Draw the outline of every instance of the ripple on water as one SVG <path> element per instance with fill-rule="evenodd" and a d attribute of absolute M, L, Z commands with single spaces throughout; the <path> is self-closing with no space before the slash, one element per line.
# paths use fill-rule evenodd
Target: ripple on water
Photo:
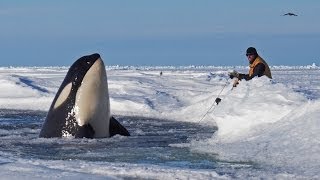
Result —
<path fill-rule="evenodd" d="M 209 138 L 216 131 L 216 127 L 205 127 L 195 123 L 182 122 L 142 117 L 130 117 L 122 116 L 117 118 L 121 124 L 125 126 L 131 134 L 131 137 L 115 136 L 111 138 L 94 139 L 54 138 L 47 139 L 38 137 L 41 127 L 47 113 L 40 111 L 0 110 L 0 138 L 1 142 L 0 149 L 0 156 L 5 153 L 14 158 L 53 160 L 78 160 L 108 162 L 117 162 L 150 164 L 163 165 L 173 167 L 206 168 L 216 168 L 216 160 L 213 156 L 194 153 L 189 151 L 188 147 L 171 146 L 171 144 L 188 143 L 191 139 L 200 138 Z"/>

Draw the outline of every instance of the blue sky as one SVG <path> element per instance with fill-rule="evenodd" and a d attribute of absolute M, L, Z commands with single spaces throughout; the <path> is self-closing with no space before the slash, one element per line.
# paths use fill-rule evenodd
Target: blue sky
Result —
<path fill-rule="evenodd" d="M 244 55 L 247 47 L 252 46 L 256 47 L 260 55 L 271 65 L 306 65 L 314 63 L 319 64 L 320 60 L 319 46 L 320 42 L 320 0 L 275 0 L 265 1 L 243 0 L 239 1 L 207 0 L 103 0 L 87 1 L 81 0 L 31 1 L 1 0 L 0 5 L 0 50 L 1 54 L 0 66 L 69 66 L 78 58 L 84 55 L 99 52 L 107 65 L 247 65 L 247 61 Z M 295 17 L 280 16 L 288 12 L 299 14 Z"/>

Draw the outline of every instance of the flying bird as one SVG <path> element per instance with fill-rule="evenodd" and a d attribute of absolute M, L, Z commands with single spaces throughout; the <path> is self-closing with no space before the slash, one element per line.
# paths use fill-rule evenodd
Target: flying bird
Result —
<path fill-rule="evenodd" d="M 293 13 L 287 13 L 282 16 L 299 16 Z"/>

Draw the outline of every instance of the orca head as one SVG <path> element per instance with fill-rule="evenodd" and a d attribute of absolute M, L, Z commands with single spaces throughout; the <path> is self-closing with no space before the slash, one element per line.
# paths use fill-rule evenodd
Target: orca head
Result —
<path fill-rule="evenodd" d="M 69 136 L 78 137 L 87 137 L 91 138 L 96 137 L 110 137 L 109 129 L 110 107 L 106 72 L 104 64 L 99 54 L 91 54 L 93 55 L 84 56 L 80 58 L 71 66 L 54 99 L 40 133 L 40 137 L 65 137 Z"/>

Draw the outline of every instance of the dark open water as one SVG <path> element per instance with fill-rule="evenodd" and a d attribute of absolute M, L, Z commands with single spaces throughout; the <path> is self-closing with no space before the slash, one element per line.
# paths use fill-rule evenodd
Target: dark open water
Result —
<path fill-rule="evenodd" d="M 216 127 L 201 126 L 201 124 L 139 117 L 116 117 L 120 123 L 124 125 L 132 135 L 130 137 L 116 136 L 111 138 L 93 139 L 55 138 L 46 139 L 38 137 L 41 127 L 47 112 L 37 111 L 7 110 L 0 110 L 0 157 L 13 159 L 52 160 L 64 160 L 66 161 L 79 160 L 91 162 L 119 162 L 146 165 L 148 164 L 164 166 L 168 168 L 178 168 L 197 169 L 215 171 L 221 175 L 227 175 L 233 178 L 234 168 L 235 164 L 238 168 L 251 169 L 256 169 L 255 165 L 245 162 L 221 162 L 213 155 L 192 152 L 186 147 L 181 147 L 171 146 L 175 144 L 187 143 L 195 139 L 199 139 L 210 138 L 217 129 Z"/>
<path fill-rule="evenodd" d="M 10 154 L 15 157 L 24 158 L 32 158 L 56 160 L 70 160 L 74 159 L 92 161 L 122 162 L 135 163 L 165 164 L 167 163 L 173 166 L 190 166 L 190 168 L 214 168 L 215 159 L 202 154 L 196 154 L 191 152 L 186 148 L 179 148 L 170 146 L 170 144 L 188 143 L 191 139 L 200 138 L 209 138 L 216 131 L 216 127 L 206 127 L 193 123 L 181 122 L 158 119 L 135 117 L 116 117 L 128 130 L 131 134 L 131 137 L 116 136 L 112 138 L 94 139 L 54 138 L 49 139 L 37 138 L 47 112 L 35 111 L 7 110 L 0 110 L 0 152 L 5 152 Z"/>

